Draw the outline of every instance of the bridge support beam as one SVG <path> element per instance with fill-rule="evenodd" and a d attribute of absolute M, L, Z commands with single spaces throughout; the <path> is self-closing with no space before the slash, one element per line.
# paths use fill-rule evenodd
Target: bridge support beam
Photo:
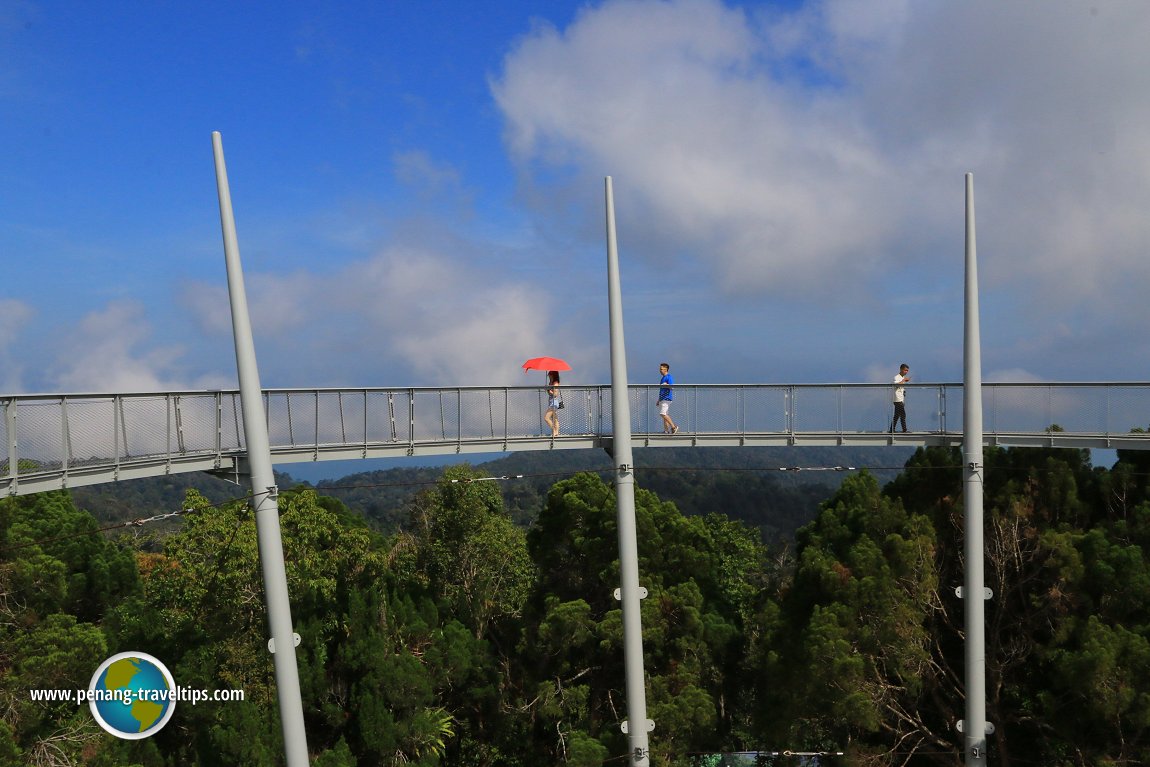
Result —
<path fill-rule="evenodd" d="M 621 726 L 629 741 L 629 764 L 635 767 L 647 767 L 650 763 L 648 733 L 654 726 L 647 718 L 645 692 L 640 602 L 646 591 L 639 586 L 631 422 L 622 314 L 622 306 L 614 211 L 612 179 L 606 176 L 605 184 L 611 374 L 612 382 L 612 439 L 617 507 L 621 586 L 617 594 L 622 603 L 627 720 Z"/>
<path fill-rule="evenodd" d="M 251 473 L 252 496 L 266 599 L 282 730 L 288 767 L 306 767 L 309 763 L 293 631 L 280 526 L 277 496 L 268 434 L 234 220 L 220 133 L 213 131 L 212 136 L 219 201 L 245 437 Z"/>
<path fill-rule="evenodd" d="M 966 204 L 966 241 L 965 252 L 963 446 L 964 480 L 964 587 L 960 593 L 964 603 L 965 649 L 965 717 L 957 726 L 964 739 L 965 764 L 969 767 L 981 767 L 986 764 L 986 736 L 994 730 L 986 721 L 985 600 L 990 596 L 984 585 L 983 448 L 982 384 L 973 180 L 972 173 L 965 176 Z"/>

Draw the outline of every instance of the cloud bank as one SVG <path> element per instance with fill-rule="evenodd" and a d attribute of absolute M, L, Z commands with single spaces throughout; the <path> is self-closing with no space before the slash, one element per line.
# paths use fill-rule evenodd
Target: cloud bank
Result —
<path fill-rule="evenodd" d="M 521 38 L 491 86 L 506 121 L 506 144 L 538 204 L 557 187 L 586 187 L 606 175 L 615 176 L 620 207 L 644 257 L 666 264 L 681 256 L 706 264 L 723 292 L 818 300 L 851 295 L 850 284 L 890 292 L 900 273 L 933 268 L 941 242 L 961 238 L 963 173 L 974 172 L 979 198 L 980 241 L 990 244 L 982 271 L 989 285 L 1008 285 L 1033 302 L 1090 303 L 1150 277 L 1145 251 L 1150 245 L 1150 139 L 1142 129 L 1150 117 L 1148 91 L 1150 6 L 1145 3 L 1019 3 L 811 2 L 789 13 L 763 6 L 732 7 L 714 0 L 618 0 L 585 10 L 566 30 L 543 25 Z"/>

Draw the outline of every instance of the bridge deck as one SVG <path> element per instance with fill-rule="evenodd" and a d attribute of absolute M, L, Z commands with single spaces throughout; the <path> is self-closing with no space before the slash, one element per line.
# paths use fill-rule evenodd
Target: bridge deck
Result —
<path fill-rule="evenodd" d="M 553 440 L 542 420 L 547 398 L 540 387 L 505 387 L 310 389 L 273 389 L 263 392 L 274 463 L 562 449 L 609 448 L 612 437 L 610 386 L 564 387 L 563 435 Z M 0 397 L 0 433 L 7 457 L 0 457 L 0 495 L 16 495 L 165 474 L 198 471 L 243 473 L 245 447 L 239 390 L 123 394 L 43 394 Z M 891 386 L 874 384 L 676 385 L 672 414 L 681 428 L 677 435 L 664 435 L 655 408 L 658 386 L 630 386 L 633 447 L 800 446 L 959 446 L 962 442 L 962 386 L 956 383 L 907 385 L 908 434 L 888 434 Z M 985 384 L 983 388 L 984 444 L 1025 447 L 1150 449 L 1150 434 L 1138 432 L 1150 417 L 1150 384 L 1140 383 Z"/>

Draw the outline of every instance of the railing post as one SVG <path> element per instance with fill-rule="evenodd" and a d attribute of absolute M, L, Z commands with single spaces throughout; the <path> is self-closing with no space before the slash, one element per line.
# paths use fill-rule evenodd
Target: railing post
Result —
<path fill-rule="evenodd" d="M 992 432 L 997 433 L 998 431 L 997 418 L 997 397 L 998 387 L 991 387 L 991 402 L 992 406 L 991 411 L 991 428 Z"/>
<path fill-rule="evenodd" d="M 118 409 L 117 405 L 119 396 L 117 395 L 112 397 L 112 410 L 113 412 L 112 427 L 114 434 L 114 441 L 115 457 L 114 462 L 116 479 L 119 479 L 120 455 L 121 451 L 120 440 L 120 432 L 118 426 Z"/>
<path fill-rule="evenodd" d="M 288 443 L 292 448 L 296 447 L 296 442 L 294 438 L 294 423 L 292 411 L 292 406 L 290 393 L 284 393 L 285 405 L 285 410 L 287 419 L 288 435 Z M 270 433 L 271 417 L 271 408 L 272 396 L 269 391 L 265 395 L 266 406 L 265 407 L 267 427 Z"/>
<path fill-rule="evenodd" d="M 940 434 L 944 435 L 948 433 L 946 424 L 947 416 L 947 390 L 945 384 L 940 384 L 939 405 L 939 424 Z"/>
<path fill-rule="evenodd" d="M 131 457 L 131 449 L 128 438 L 124 401 L 124 396 L 120 395 L 115 398 L 114 408 L 115 408 L 121 434 L 122 444 L 122 451 L 123 457 L 127 459 Z"/>
<path fill-rule="evenodd" d="M 10 480 L 10 493 L 15 494 L 18 486 L 19 470 L 18 442 L 17 437 L 17 399 L 10 399 L 5 401 L 4 408 L 4 418 L 7 437 L 8 467 L 8 472 Z"/>
<path fill-rule="evenodd" d="M 1107 384 L 1104 389 L 1105 393 L 1104 422 L 1104 433 L 1108 438 L 1111 432 L 1110 423 L 1111 390 L 1111 386 Z"/>
<path fill-rule="evenodd" d="M 177 394 L 172 397 L 171 404 L 175 435 L 177 451 L 182 454 L 186 452 L 186 444 L 183 427 L 182 400 L 181 396 Z M 217 424 L 218 422 L 218 406 L 217 408 Z M 217 392 L 216 398 L 217 402 L 219 396 Z"/>
<path fill-rule="evenodd" d="M 414 451 L 416 436 L 415 409 L 415 389 L 408 389 L 408 396 L 409 437 L 409 446 L 412 455 Z"/>
<path fill-rule="evenodd" d="M 66 479 L 71 465 L 71 445 L 70 432 L 68 420 L 67 397 L 63 396 L 60 401 L 61 414 L 62 444 L 62 454 L 61 458 L 62 462 L 62 477 Z M 116 460 L 118 464 L 118 458 Z"/>
<path fill-rule="evenodd" d="M 509 435 L 509 414 L 511 406 L 511 390 L 507 387 L 503 387 L 503 397 L 504 401 L 503 406 L 503 438 L 504 448 L 507 444 Z"/>
<path fill-rule="evenodd" d="M 842 384 L 837 387 L 838 395 L 838 431 L 841 435 L 843 432 L 843 427 L 844 423 L 843 418 L 843 404 L 844 390 Z"/>
<path fill-rule="evenodd" d="M 690 432 L 697 432 L 699 424 L 698 411 L 699 390 L 697 386 L 690 387 L 691 397 L 691 405 L 689 418 L 686 431 Z"/>
<path fill-rule="evenodd" d="M 365 459 L 368 453 L 369 435 L 369 418 L 368 413 L 369 401 L 367 388 L 362 390 L 363 408 L 363 450 L 362 454 Z"/>
<path fill-rule="evenodd" d="M 222 448 L 223 444 L 222 435 L 222 414 L 223 392 L 216 392 L 215 397 L 216 406 L 215 413 L 215 462 L 217 470 L 222 464 Z M 238 428 L 237 430 L 237 443 L 238 441 Z"/>
<path fill-rule="evenodd" d="M 342 400 L 343 390 L 337 391 L 337 407 L 339 415 L 341 430 L 341 442 L 347 445 L 347 439 L 346 418 Z M 319 427 L 319 417 L 318 400 L 317 407 L 316 418 L 317 424 L 316 428 L 317 434 L 317 443 L 318 445 Z"/>
<path fill-rule="evenodd" d="M 398 441 L 397 426 L 395 417 L 394 400 L 394 392 L 388 390 L 387 395 L 388 415 L 390 422 L 390 441 L 394 442 Z M 366 427 L 366 414 L 365 416 L 365 425 Z M 365 406 L 365 415 L 366 413 L 366 404 Z M 365 428 L 365 435 L 367 433 Z"/>
<path fill-rule="evenodd" d="M 746 417 L 745 394 L 744 387 L 740 385 L 736 387 L 735 394 L 736 420 L 738 426 L 740 437 L 745 437 L 747 431 L 746 426 Z"/>
<path fill-rule="evenodd" d="M 795 432 L 797 401 L 797 397 L 794 385 L 787 385 L 785 392 L 785 424 L 786 432 L 790 435 L 793 441 Z"/>
<path fill-rule="evenodd" d="M 585 389 L 583 393 L 583 403 L 587 426 L 588 430 L 595 434 L 593 407 L 593 399 L 590 389 Z"/>
<path fill-rule="evenodd" d="M 652 388 L 648 385 L 644 385 L 641 390 L 643 401 L 643 414 L 642 419 L 645 433 L 650 433 L 654 432 L 653 415 L 656 406 L 651 402 L 652 396 Z M 630 391 L 630 386 L 627 390 L 628 398 Z M 630 423 L 627 427 L 630 428 Z"/>
<path fill-rule="evenodd" d="M 442 388 L 436 391 L 440 424 L 440 439 L 446 439 L 446 430 L 444 414 L 443 399 L 443 393 Z"/>

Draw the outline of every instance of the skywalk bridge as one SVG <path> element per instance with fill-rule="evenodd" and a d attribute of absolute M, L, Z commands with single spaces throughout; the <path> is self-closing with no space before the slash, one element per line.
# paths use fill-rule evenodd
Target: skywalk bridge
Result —
<path fill-rule="evenodd" d="M 274 463 L 564 449 L 612 449 L 611 386 L 563 387 L 562 435 L 553 439 L 543 420 L 547 394 L 539 387 L 268 389 L 262 393 Z M 239 390 L 118 394 L 36 394 L 0 396 L 0 445 L 0 497 L 168 474 L 202 471 L 238 478 L 247 474 L 243 422 Z M 676 435 L 664 435 L 656 407 L 658 386 L 629 386 L 632 447 L 789 446 L 962 446 L 963 387 L 959 384 L 907 384 L 908 433 L 888 434 L 892 412 L 890 384 L 708 384 L 676 386 L 672 413 L 680 429 Z M 1150 435 L 1130 431 L 1150 424 L 1150 383 L 983 383 L 984 444 L 1025 447 L 1150 449 Z"/>

